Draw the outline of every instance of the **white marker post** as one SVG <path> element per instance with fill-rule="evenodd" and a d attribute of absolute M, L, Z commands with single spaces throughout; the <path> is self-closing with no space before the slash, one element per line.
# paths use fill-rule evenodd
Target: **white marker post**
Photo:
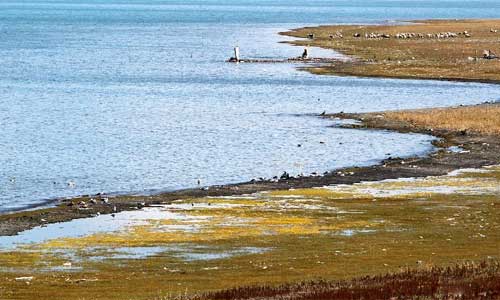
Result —
<path fill-rule="evenodd" d="M 238 62 L 240 61 L 240 51 L 239 46 L 235 46 L 237 47 L 234 47 L 234 55 L 235 55 L 234 57 L 237 63 Z"/>

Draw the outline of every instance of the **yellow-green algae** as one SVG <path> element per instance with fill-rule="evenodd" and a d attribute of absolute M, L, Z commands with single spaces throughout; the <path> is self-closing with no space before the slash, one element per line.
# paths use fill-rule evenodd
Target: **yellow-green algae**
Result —
<path fill-rule="evenodd" d="M 15 250 L 0 252 L 0 299 L 157 299 L 240 285 L 264 283 L 270 284 L 318 278 L 336 279 L 396 270 L 405 266 L 421 266 L 453 263 L 464 260 L 479 260 L 500 257 L 500 167 L 490 167 L 479 170 L 469 170 L 452 175 L 409 180 L 391 180 L 320 188 L 259 193 L 251 196 L 190 199 L 179 201 L 170 206 L 187 218 L 158 220 L 151 219 L 147 223 L 129 227 L 119 232 L 101 233 L 82 237 L 50 240 L 40 244 L 23 246 Z M 123 247 L 154 247 L 165 247 L 164 252 L 141 259 L 115 258 L 113 250 Z M 226 253 L 246 247 L 262 249 L 260 253 L 240 253 L 203 260 L 189 259 L 181 255 L 183 251 L 198 253 Z M 30 282 L 14 279 L 22 276 L 34 276 Z M 59 268 L 70 261 L 74 269 Z M 60 256 L 65 251 L 72 253 L 70 257 Z"/>

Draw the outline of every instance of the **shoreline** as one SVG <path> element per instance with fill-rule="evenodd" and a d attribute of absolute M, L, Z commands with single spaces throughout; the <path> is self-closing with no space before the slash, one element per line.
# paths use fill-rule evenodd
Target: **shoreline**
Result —
<path fill-rule="evenodd" d="M 364 78 L 390 79 L 413 80 L 422 80 L 450 82 L 467 83 L 476 83 L 496 85 L 500 85 L 500 80 L 475 79 L 459 78 L 435 78 L 422 76 L 420 77 L 415 77 L 410 75 L 406 76 L 402 75 L 397 75 L 393 76 L 389 75 L 364 74 L 362 75 L 358 74 L 354 74 L 347 72 L 335 71 L 331 73 L 315 73 L 315 70 L 322 70 L 325 66 L 320 66 L 316 67 L 299 67 L 298 70 L 306 71 L 316 75 L 325 76 L 353 77 Z M 342 62 L 343 65 L 347 65 L 349 64 L 353 65 L 356 63 L 348 62 Z"/>
<path fill-rule="evenodd" d="M 423 156 L 413 156 L 405 158 L 393 157 L 382 160 L 379 164 L 363 167 L 357 166 L 333 170 L 321 176 L 292 177 L 274 182 L 269 180 L 261 181 L 255 181 L 198 188 L 183 189 L 146 196 L 136 195 L 120 195 L 98 194 L 90 196 L 83 196 L 67 199 L 54 200 L 57 205 L 53 207 L 37 208 L 4 214 L 0 214 L 0 236 L 15 235 L 23 231 L 47 224 L 69 221 L 74 219 L 91 217 L 101 214 L 110 214 L 122 211 L 139 209 L 146 206 L 170 203 L 178 199 L 240 195 L 266 191 L 318 187 L 337 184 L 350 184 L 366 181 L 377 181 L 389 179 L 443 175 L 455 170 L 463 168 L 476 168 L 488 165 L 498 164 L 500 160 L 500 142 L 496 136 L 472 133 L 463 134 L 459 132 L 447 130 L 431 130 L 415 126 L 408 123 L 395 121 L 380 117 L 379 111 L 370 113 L 335 113 L 316 116 L 329 119 L 335 118 L 357 120 L 361 124 L 333 125 L 354 130 L 388 130 L 403 133 L 423 133 L 439 138 L 432 143 L 438 150 Z M 451 146 L 457 146 L 465 151 L 459 152 L 453 152 L 445 150 Z M 487 103 L 472 106 L 500 106 L 500 103 Z"/>
<path fill-rule="evenodd" d="M 426 135 L 426 148 L 412 147 L 410 156 L 396 157 L 393 152 L 403 142 L 398 138 L 384 148 L 385 158 L 367 163 L 304 176 L 207 186 L 138 192 L 119 192 L 50 199 L 28 210 L 0 212 L 0 236 L 4 241 L 5 251 L 0 251 L 1 276 L 0 294 L 8 298 L 72 299 L 76 296 L 87 299 L 228 299 L 335 298 L 344 296 L 392 298 L 404 297 L 494 298 L 500 294 L 500 265 L 498 247 L 500 226 L 500 99 L 479 104 L 428 108 L 349 113 L 329 111 L 318 114 L 297 114 L 326 120 L 322 126 L 345 129 L 347 137 L 360 130 Z M 372 138 L 373 145 L 362 148 L 365 152 L 382 145 Z M 335 142 L 334 137 L 323 142 Z M 418 100 L 418 93 L 410 92 Z"/>
<path fill-rule="evenodd" d="M 66 203 L 78 199 L 89 199 L 98 197 L 111 199 L 123 197 L 138 197 L 147 198 L 160 196 L 175 193 L 187 191 L 213 189 L 213 188 L 236 187 L 247 184 L 266 183 L 276 183 L 276 180 L 266 178 L 262 180 L 253 179 L 248 181 L 235 182 L 231 183 L 210 185 L 201 187 L 189 187 L 169 189 L 154 189 L 142 191 L 105 192 L 94 194 L 83 194 L 75 196 L 62 197 L 58 197 L 40 200 L 40 202 L 26 205 L 26 206 L 0 211 L 0 219 L 6 215 L 30 212 L 45 209 L 50 209 L 55 208 L 62 203 Z M 289 175 L 295 179 L 313 177 L 321 177 L 328 173 L 357 168 L 367 168 L 378 165 L 385 159 L 377 159 L 365 164 L 354 164 L 349 166 L 332 169 L 326 171 L 322 174 L 297 176 Z M 429 149 L 419 154 L 417 153 L 402 157 L 398 156 L 398 158 L 407 159 L 424 157 L 435 152 L 434 149 Z M 332 127 L 346 129 L 359 129 L 341 125 L 328 125 L 327 128 Z M 429 148 L 436 148 L 432 142 L 429 143 Z M 235 194 L 214 195 L 217 196 L 230 196 Z M 2 236 L 1 231 L 1 224 L 0 227 L 0 236 Z M 255 192 L 267 190 L 263 189 Z M 320 117 L 318 114 L 316 117 Z"/>
<path fill-rule="evenodd" d="M 431 143 L 439 149 L 424 156 L 414 156 L 403 158 L 388 158 L 375 165 L 349 167 L 332 170 L 321 176 L 292 177 L 275 181 L 267 180 L 218 185 L 200 188 L 191 188 L 141 195 L 131 193 L 86 195 L 70 198 L 49 199 L 38 205 L 34 205 L 26 210 L 20 210 L 0 213 L 0 236 L 15 235 L 23 231 L 47 224 L 69 221 L 74 219 L 91 217 L 101 214 L 110 214 L 122 211 L 139 209 L 146 206 L 169 203 L 175 200 L 180 199 L 250 194 L 265 191 L 318 187 L 337 184 L 351 184 L 363 181 L 376 181 L 389 179 L 443 175 L 461 168 L 476 168 L 500 163 L 500 142 L 496 136 L 473 133 L 464 134 L 449 130 L 430 130 L 403 122 L 380 118 L 381 111 L 371 113 L 340 113 L 316 115 L 323 118 L 335 118 L 356 120 L 362 123 L 354 125 L 336 125 L 354 130 L 388 130 L 403 133 L 421 133 L 430 135 L 439 139 Z M 422 77 L 411 75 L 403 76 L 396 74 L 375 74 L 367 72 L 361 74 L 346 72 L 327 66 L 301 68 L 316 74 L 386 78 L 417 79 L 500 84 L 500 80 L 495 79 Z M 279 34 L 297 37 L 306 32 L 324 28 L 369 28 L 374 27 L 379 28 L 384 25 L 348 25 L 309 27 L 279 33 Z M 353 53 L 337 48 L 313 43 L 312 46 L 335 50 L 354 59 L 354 62 L 340 63 L 361 66 L 366 66 L 367 62 L 357 58 Z M 446 151 L 449 146 L 458 146 L 465 150 L 461 153 Z M 390 25 L 393 29 L 399 26 L 423 26 L 425 22 L 407 25 Z M 302 45 L 312 40 L 286 42 L 296 45 Z M 313 71 L 326 69 L 331 68 L 323 73 Z M 479 104 L 500 106 L 499 102 L 492 104 Z M 441 21 L 426 21 L 431 24 Z M 446 21 L 454 24 L 458 21 Z"/>
<path fill-rule="evenodd" d="M 500 77 L 498 71 L 500 64 L 498 42 L 500 38 L 500 19 L 440 19 L 438 20 L 413 20 L 396 24 L 334 25 L 323 25 L 291 29 L 280 33 L 284 36 L 298 38 L 298 40 L 284 42 L 297 46 L 308 46 L 334 50 L 341 54 L 352 58 L 351 61 L 340 62 L 312 67 L 303 67 L 302 69 L 318 75 L 354 76 L 359 77 L 431 80 L 500 84 Z M 489 59 L 484 59 L 483 51 L 491 51 L 494 55 Z"/>

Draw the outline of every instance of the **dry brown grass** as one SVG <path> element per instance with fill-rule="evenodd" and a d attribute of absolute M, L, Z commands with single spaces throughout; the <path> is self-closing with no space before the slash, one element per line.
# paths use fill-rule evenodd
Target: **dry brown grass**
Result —
<path fill-rule="evenodd" d="M 493 262 L 483 262 L 479 264 L 458 264 L 452 267 L 434 267 L 427 269 L 409 269 L 399 273 L 364 277 L 346 281 L 331 282 L 327 281 L 304 282 L 296 284 L 288 284 L 275 287 L 271 286 L 261 286 L 241 287 L 204 294 L 193 299 L 200 300 L 219 300 L 250 299 L 273 300 L 277 299 L 300 300 L 310 300 L 335 299 L 339 300 L 366 299 L 445 299 L 450 300 L 485 299 L 500 299 L 500 264 L 494 260 Z"/>
<path fill-rule="evenodd" d="M 388 118 L 411 123 L 416 126 L 435 129 L 442 129 L 454 131 L 463 131 L 463 130 L 485 134 L 491 134 L 500 135 L 500 105 L 482 105 L 480 106 L 464 107 L 444 108 L 398 111 L 383 113 Z"/>
<path fill-rule="evenodd" d="M 380 77 L 441 79 L 467 81 L 500 82 L 500 60 L 490 60 L 480 59 L 472 62 L 468 57 L 481 57 L 483 50 L 490 50 L 500 55 L 500 20 L 435 20 L 394 26 L 390 25 L 373 25 L 365 26 L 355 25 L 325 26 L 297 29 L 282 34 L 296 37 L 305 38 L 312 32 L 316 37 L 312 40 L 308 39 L 292 42 L 297 45 L 311 45 L 335 50 L 344 54 L 358 59 L 358 63 L 340 63 L 329 66 L 310 68 L 312 73 Z M 463 35 L 453 38 L 441 39 L 429 38 L 395 39 L 395 34 L 409 32 L 419 34 L 450 32 L 457 33 L 466 31 L 472 35 L 468 38 Z M 364 33 L 383 33 L 392 35 L 390 39 L 368 39 L 364 37 Z M 329 38 L 337 32 L 342 32 L 343 38 Z M 363 36 L 359 38 L 353 37 L 353 33 L 359 33 Z"/>

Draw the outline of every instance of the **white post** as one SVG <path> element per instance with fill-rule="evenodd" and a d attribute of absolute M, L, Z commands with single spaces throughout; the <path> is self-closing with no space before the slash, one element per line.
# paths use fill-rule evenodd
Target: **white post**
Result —
<path fill-rule="evenodd" d="M 234 55 L 235 55 L 234 57 L 237 63 L 238 62 L 240 61 L 240 50 L 238 46 L 237 45 L 234 49 Z"/>

